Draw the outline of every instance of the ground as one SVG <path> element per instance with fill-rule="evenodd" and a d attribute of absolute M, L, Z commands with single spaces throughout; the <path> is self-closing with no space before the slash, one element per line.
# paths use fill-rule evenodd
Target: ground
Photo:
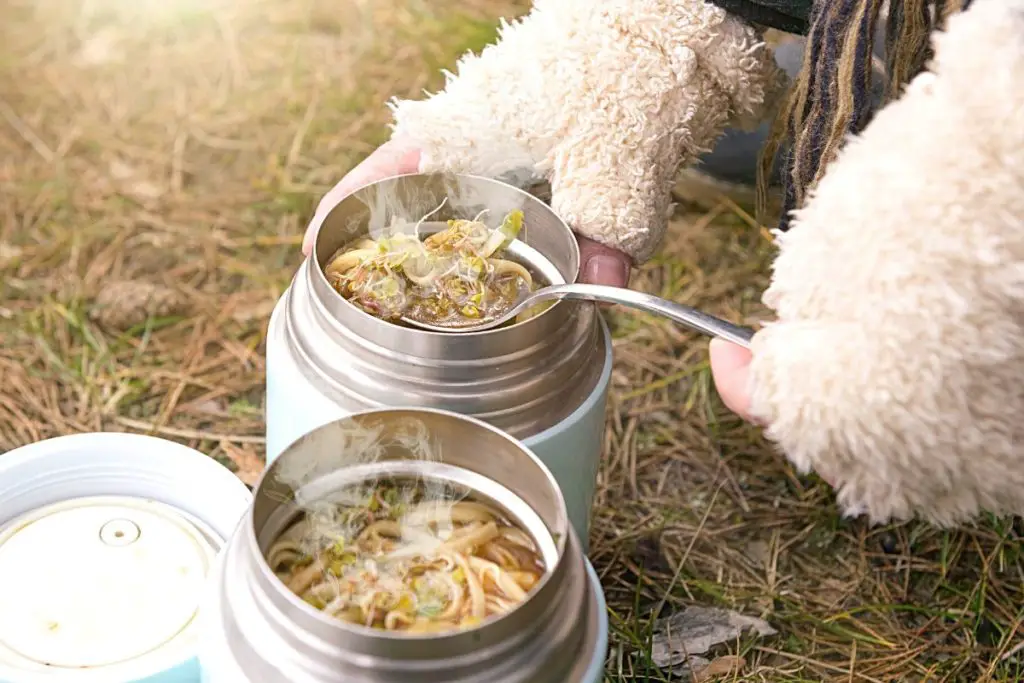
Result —
<path fill-rule="evenodd" d="M 319 194 L 386 136 L 386 98 L 438 86 L 440 68 L 491 40 L 496 17 L 523 11 L 525 2 L 483 0 L 7 0 L 0 9 L 0 331 L 0 451 L 59 434 L 99 429 L 150 432 L 200 448 L 252 481 L 262 458 L 263 343 L 268 314 L 300 261 L 299 238 Z M 721 681 L 1010 681 L 1022 678 L 1014 650 L 1023 616 L 1021 527 L 1009 521 L 986 519 L 973 528 L 946 532 L 918 524 L 877 528 L 840 518 L 828 487 L 816 478 L 798 476 L 755 430 L 741 424 L 720 405 L 708 372 L 705 340 L 643 315 L 614 312 L 616 367 L 591 553 L 611 603 L 613 630 L 607 681 L 667 680 L 649 661 L 651 618 L 691 603 L 726 606 L 770 621 L 780 635 L 728 643 L 716 654 L 742 656 L 742 665 Z M 663 252 L 640 272 L 634 285 L 739 321 L 756 322 L 773 247 L 748 212 L 723 197 L 684 197 Z"/>

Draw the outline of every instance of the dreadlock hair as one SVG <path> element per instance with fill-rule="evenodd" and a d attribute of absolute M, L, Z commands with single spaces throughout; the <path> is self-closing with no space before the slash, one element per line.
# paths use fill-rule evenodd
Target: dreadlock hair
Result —
<path fill-rule="evenodd" d="M 783 159 L 783 212 L 778 229 L 788 229 L 792 211 L 799 208 L 849 135 L 861 132 L 872 116 L 871 95 L 875 35 L 884 0 L 815 0 L 810 19 L 803 65 L 779 114 L 760 160 L 758 172 L 758 213 L 763 216 L 767 205 L 768 185 L 774 161 L 784 143 L 788 146 Z M 905 85 L 924 69 L 931 57 L 930 35 L 933 31 L 944 26 L 948 16 L 967 8 L 972 0 L 890 0 L 885 34 L 886 78 L 885 102 L 897 98 Z"/>

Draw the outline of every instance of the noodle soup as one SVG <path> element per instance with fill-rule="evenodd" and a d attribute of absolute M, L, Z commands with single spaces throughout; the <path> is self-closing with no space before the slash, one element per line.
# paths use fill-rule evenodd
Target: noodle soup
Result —
<path fill-rule="evenodd" d="M 438 326 L 455 328 L 499 317 L 536 286 L 535 276 L 527 267 L 507 256 L 506 251 L 523 228 L 523 211 L 515 210 L 506 215 L 498 228 L 490 229 L 482 219 L 485 212 L 471 219 L 448 220 L 444 228 L 420 240 L 423 223 L 393 227 L 390 235 L 376 239 L 363 238 L 338 250 L 328 261 L 324 272 L 332 287 L 346 299 L 371 315 L 393 323 L 407 318 Z"/>
<path fill-rule="evenodd" d="M 263 683 L 269 681 L 415 683 L 601 683 L 607 650 L 608 622 L 599 580 L 585 560 L 554 476 L 528 448 L 493 426 L 446 411 L 398 407 L 368 411 L 331 422 L 297 439 L 272 463 L 256 487 L 252 507 L 219 559 L 200 612 L 203 676 L 206 683 Z"/>
<path fill-rule="evenodd" d="M 525 600 L 547 571 L 536 542 L 497 505 L 454 484 L 395 478 L 348 486 L 316 505 L 283 533 L 267 552 L 267 563 L 288 589 L 315 608 L 335 618 L 369 628 L 413 634 L 445 632 L 477 626 L 490 617 L 503 616 Z"/>

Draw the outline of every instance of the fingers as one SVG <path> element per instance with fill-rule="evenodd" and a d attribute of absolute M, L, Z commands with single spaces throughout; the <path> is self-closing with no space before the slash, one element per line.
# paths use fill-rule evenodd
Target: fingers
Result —
<path fill-rule="evenodd" d="M 308 256 L 311 252 L 316 233 L 327 214 L 342 200 L 356 190 L 368 184 L 391 176 L 417 172 L 419 170 L 420 150 L 400 140 L 395 139 L 385 143 L 354 168 L 321 199 L 305 234 L 302 247 L 303 253 Z"/>
<path fill-rule="evenodd" d="M 578 237 L 580 252 L 580 281 L 585 283 L 605 285 L 617 287 L 624 287 L 628 285 L 632 264 L 631 258 L 623 253 L 592 240 L 582 237 Z"/>
<path fill-rule="evenodd" d="M 750 366 L 752 355 L 749 350 L 716 337 L 710 342 L 709 351 L 712 372 L 716 387 L 723 401 L 728 408 L 747 421 L 751 421 L 749 384 Z"/>

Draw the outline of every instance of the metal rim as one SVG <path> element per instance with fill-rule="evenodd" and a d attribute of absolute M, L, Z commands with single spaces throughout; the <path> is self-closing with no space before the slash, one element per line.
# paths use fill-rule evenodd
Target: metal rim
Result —
<path fill-rule="evenodd" d="M 297 609 L 328 627 L 339 628 L 364 637 L 400 641 L 421 641 L 440 642 L 484 629 L 513 614 L 543 591 L 550 581 L 555 568 L 561 561 L 566 551 L 566 538 L 557 539 L 548 530 L 547 539 L 537 538 L 534 531 L 527 531 L 539 547 L 549 543 L 555 548 L 550 558 L 545 557 L 545 570 L 540 580 L 524 600 L 507 613 L 494 617 L 489 617 L 472 627 L 437 633 L 411 633 L 374 629 L 331 617 L 309 605 L 286 587 L 274 573 L 268 562 L 255 533 L 247 535 L 246 541 L 250 550 L 257 559 L 257 563 L 264 580 L 280 585 L 282 595 Z M 443 466 L 446 475 L 425 475 L 429 478 L 457 483 L 479 493 L 478 487 L 459 478 L 475 480 L 477 484 L 485 483 L 493 488 L 499 488 L 522 507 L 529 510 L 529 506 L 520 498 L 499 483 L 465 469 L 453 466 Z M 393 462 L 376 463 L 373 467 L 355 466 L 350 470 L 375 470 L 379 473 L 397 464 Z M 404 474 L 411 474 L 419 468 L 410 466 L 395 468 L 385 473 L 399 478 Z M 358 472 L 354 472 L 349 483 L 361 481 L 369 477 L 360 477 Z M 529 526 L 544 525 L 531 509 L 527 516 L 535 517 L 537 521 Z M 504 503 L 488 500 L 504 508 Z M 411 465 L 422 466 L 419 462 L 409 461 Z M 522 519 L 516 514 L 516 521 L 522 523 Z"/>
<path fill-rule="evenodd" d="M 320 255 L 318 251 L 320 232 L 329 217 L 343 202 L 368 188 L 379 184 L 404 178 L 421 177 L 453 177 L 491 184 L 545 206 L 557 220 L 557 224 L 561 226 L 573 237 L 570 248 L 572 259 L 577 265 L 576 272 L 570 277 L 563 275 L 567 284 L 575 283 L 579 279 L 580 259 L 580 252 L 574 233 L 568 225 L 538 198 L 526 191 L 498 180 L 472 174 L 460 173 L 407 173 L 389 176 L 361 185 L 339 200 L 325 216 L 318 227 L 309 258 L 312 277 L 317 279 L 320 285 L 327 288 L 355 314 L 391 326 L 395 325 L 367 313 L 347 300 L 330 285 L 320 264 Z M 437 332 L 411 327 L 401 327 L 431 337 L 446 337 L 455 334 L 462 336 L 483 338 L 492 334 L 518 328 L 530 321 L 524 321 L 499 329 L 491 329 L 475 332 Z M 557 310 L 561 312 L 572 303 L 564 301 L 558 301 L 530 320 L 540 319 Z M 324 258 L 332 256 L 325 253 Z"/>
<path fill-rule="evenodd" d="M 487 632 L 508 622 L 507 618 L 525 608 L 537 609 L 538 599 L 553 592 L 568 569 L 569 551 L 574 533 L 571 526 L 564 497 L 552 472 L 529 448 L 505 432 L 480 419 L 443 409 L 412 407 L 385 407 L 356 412 L 312 431 L 293 441 L 264 472 L 254 487 L 254 502 L 245 516 L 246 530 L 244 541 L 247 553 L 256 558 L 258 578 L 264 586 L 273 586 L 273 591 L 293 608 L 325 627 L 342 631 L 359 638 L 409 643 L 418 642 L 448 642 L 477 633 Z M 324 615 L 295 596 L 273 572 L 266 561 L 259 537 L 262 532 L 257 516 L 258 503 L 274 483 L 278 471 L 288 462 L 289 452 L 302 446 L 303 441 L 316 439 L 320 433 L 339 424 L 394 416 L 406 414 L 413 419 L 422 415 L 433 416 L 470 426 L 498 439 L 530 461 L 541 474 L 557 510 L 557 531 L 542 521 L 555 546 L 555 561 L 548 566 L 537 586 L 531 589 L 529 597 L 504 616 L 468 628 L 434 634 L 415 635 L 390 633 L 382 630 L 359 627 Z M 463 472 L 503 490 L 522 507 L 529 508 L 529 504 L 503 484 L 490 477 L 459 466 L 446 465 L 450 470 Z M 409 470 L 423 466 L 425 461 L 384 460 L 384 464 L 409 463 Z M 326 475 L 319 475 L 312 480 L 317 482 Z M 541 546 L 542 539 L 533 538 Z M 496 501 L 503 508 L 503 501 Z"/>
<path fill-rule="evenodd" d="M 561 510 L 567 527 L 568 523 L 565 499 L 555 477 L 545 463 L 520 441 L 506 432 L 479 418 L 446 409 L 412 406 L 390 406 L 363 410 L 351 413 L 336 422 L 370 418 L 396 412 L 406 412 L 440 416 L 465 422 L 490 433 L 523 452 L 544 475 Z M 280 457 L 262 472 L 253 487 L 253 493 L 261 491 L 266 485 L 271 474 Z M 303 440 L 310 437 L 316 430 L 296 439 L 282 451 L 282 455 L 294 448 Z M 255 522 L 253 506 L 251 504 L 245 515 L 251 522 Z M 558 540 L 560 557 L 563 551 L 564 540 Z"/>

